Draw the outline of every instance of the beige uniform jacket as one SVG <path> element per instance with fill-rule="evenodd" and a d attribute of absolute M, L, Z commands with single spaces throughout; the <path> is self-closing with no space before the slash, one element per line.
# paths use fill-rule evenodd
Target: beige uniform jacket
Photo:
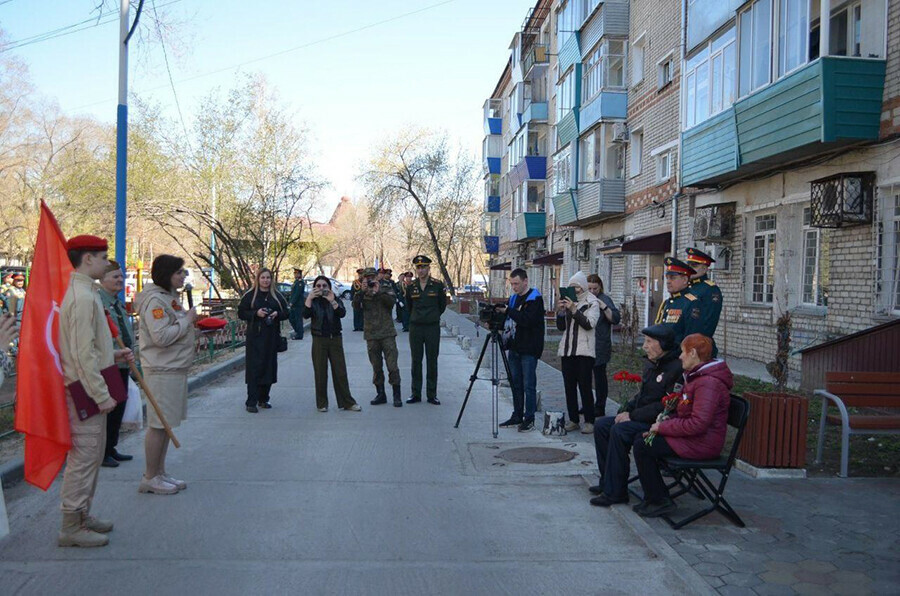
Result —
<path fill-rule="evenodd" d="M 140 357 L 143 370 L 162 372 L 185 372 L 193 363 L 196 337 L 195 327 L 186 318 L 187 312 L 182 306 L 176 294 L 153 284 L 148 284 L 135 300 L 135 306 L 140 319 L 139 335 Z"/>
<path fill-rule="evenodd" d="M 59 328 L 60 354 L 64 378 L 66 385 L 80 381 L 88 395 L 98 404 L 111 398 L 109 391 L 100 371 L 114 364 L 114 354 L 111 334 L 95 281 L 84 274 L 71 272 L 70 282 L 60 309 Z"/>

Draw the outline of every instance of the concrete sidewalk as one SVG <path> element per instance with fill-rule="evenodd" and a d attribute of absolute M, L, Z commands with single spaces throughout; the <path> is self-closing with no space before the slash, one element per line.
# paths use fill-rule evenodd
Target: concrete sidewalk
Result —
<path fill-rule="evenodd" d="M 459 430 L 453 427 L 473 365 L 451 337 L 441 342 L 439 395 L 444 405 L 371 406 L 371 372 L 360 333 L 347 332 L 345 347 L 354 396 L 364 409 L 361 413 L 315 410 L 308 340 L 292 343 L 280 363 L 280 383 L 273 388 L 272 410 L 249 415 L 242 407 L 246 389 L 239 373 L 201 390 L 190 403 L 190 418 L 176 431 L 184 447 L 170 451 L 169 471 L 190 483 L 186 491 L 174 496 L 139 495 L 136 490 L 142 467 L 140 460 L 102 471 L 94 511 L 117 522 L 108 547 L 94 550 L 60 549 L 54 545 L 59 523 L 58 481 L 46 495 L 22 483 L 7 492 L 12 535 L 0 542 L 0 594 L 64 594 L 105 593 L 120 590 L 138 594 L 245 594 L 249 593 L 384 594 L 547 594 L 551 593 L 692 594 L 709 592 L 707 585 L 658 535 L 620 509 L 602 510 L 590 507 L 583 473 L 595 465 L 586 444 L 503 429 L 498 441 L 490 435 L 490 384 L 477 382 Z M 511 463 L 497 457 L 513 447 L 555 447 L 575 456 L 570 462 L 546 465 Z M 405 398 L 409 387 L 409 351 L 406 334 L 398 335 Z M 141 437 L 133 436 L 121 448 L 139 454 Z M 505 414 L 512 406 L 506 401 L 499 408 Z"/>

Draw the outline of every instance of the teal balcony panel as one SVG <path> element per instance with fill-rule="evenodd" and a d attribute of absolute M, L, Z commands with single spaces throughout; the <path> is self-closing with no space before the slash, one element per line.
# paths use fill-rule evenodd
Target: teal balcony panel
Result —
<path fill-rule="evenodd" d="M 577 108 L 569 111 L 557 122 L 557 132 L 560 148 L 577 139 L 579 132 L 579 112 Z"/>
<path fill-rule="evenodd" d="M 569 190 L 565 192 L 554 196 L 552 199 L 557 223 L 561 225 L 568 225 L 576 222 L 578 218 L 577 211 L 577 198 L 574 190 Z"/>
<path fill-rule="evenodd" d="M 623 91 L 602 91 L 588 103 L 583 105 L 579 110 L 579 130 L 587 130 L 596 123 L 602 120 L 623 120 L 627 118 L 627 92 Z"/>
<path fill-rule="evenodd" d="M 581 51 L 580 49 L 579 32 L 574 32 L 559 50 L 558 60 L 559 64 L 559 74 L 563 73 L 574 64 L 580 62 L 581 58 Z"/>
<path fill-rule="evenodd" d="M 713 179 L 737 170 L 739 163 L 738 159 L 737 136 L 734 111 L 732 107 L 682 134 L 682 181 L 686 187 L 702 181 Z"/>
<path fill-rule="evenodd" d="M 516 241 L 523 241 L 544 238 L 546 235 L 546 212 L 528 212 L 517 215 L 515 219 L 516 237 Z"/>
<path fill-rule="evenodd" d="M 548 118 L 548 104 L 545 102 L 533 102 L 528 104 L 522 117 L 523 123 L 536 122 L 546 122 Z"/>

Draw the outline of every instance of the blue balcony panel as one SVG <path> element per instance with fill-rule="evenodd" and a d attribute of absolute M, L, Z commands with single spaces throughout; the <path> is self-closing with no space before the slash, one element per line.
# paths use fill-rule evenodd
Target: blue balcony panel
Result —
<path fill-rule="evenodd" d="M 601 91 L 601 93 L 589 102 L 580 108 L 579 129 L 582 131 L 586 130 L 601 120 L 624 120 L 627 116 L 627 92 L 623 91 Z"/>
<path fill-rule="evenodd" d="M 523 123 L 536 122 L 546 122 L 548 118 L 548 104 L 545 102 L 531 102 L 526 108 L 522 117 Z"/>
<path fill-rule="evenodd" d="M 501 200 L 501 196 L 487 196 L 485 199 L 485 211 L 489 213 L 500 213 Z"/>
<path fill-rule="evenodd" d="M 487 157 L 486 160 L 489 174 L 499 174 L 501 171 L 501 157 Z"/>
<path fill-rule="evenodd" d="M 498 135 L 502 134 L 502 118 L 487 118 L 485 130 L 486 134 Z"/>
<path fill-rule="evenodd" d="M 484 235 L 484 240 L 485 252 L 489 254 L 499 254 L 499 236 L 492 236 Z"/>
<path fill-rule="evenodd" d="M 547 160 L 546 156 L 526 156 L 512 169 L 508 175 L 508 181 L 511 187 L 515 188 L 519 186 L 527 180 L 545 180 L 547 172 Z"/>

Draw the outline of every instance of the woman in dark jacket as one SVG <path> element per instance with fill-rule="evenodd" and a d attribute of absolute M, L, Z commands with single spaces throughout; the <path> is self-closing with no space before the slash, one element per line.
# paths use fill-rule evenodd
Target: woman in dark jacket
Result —
<path fill-rule="evenodd" d="M 600 316 L 595 329 L 595 359 L 593 371 L 595 394 L 595 416 L 601 417 L 605 416 L 608 391 L 607 364 L 610 360 L 612 347 L 611 338 L 612 326 L 619 324 L 621 316 L 612 299 L 604 293 L 603 283 L 599 275 L 592 274 L 587 277 L 589 291 L 600 300 Z"/>
<path fill-rule="evenodd" d="M 319 276 L 314 280 L 313 289 L 307 296 L 305 303 L 304 317 L 311 319 L 312 357 L 314 372 L 317 408 L 319 412 L 328 412 L 328 369 L 330 361 L 337 405 L 341 410 L 361 411 L 360 407 L 351 396 L 342 341 L 342 329 L 341 320 L 346 314 L 346 310 L 341 301 L 332 291 L 330 280 L 324 276 Z"/>
<path fill-rule="evenodd" d="M 668 417 L 653 424 L 646 435 L 655 435 L 649 445 L 645 442 L 646 437 L 636 437 L 634 444 L 634 456 L 644 494 L 644 502 L 634 510 L 644 517 L 658 517 L 672 512 L 676 507 L 661 476 L 658 459 L 673 456 L 687 459 L 700 460 L 717 458 L 722 450 L 725 439 L 733 376 L 725 361 L 712 359 L 713 343 L 711 339 L 700 334 L 686 336 L 681 345 L 681 358 L 685 382 L 675 410 Z"/>
<path fill-rule="evenodd" d="M 243 295 L 238 308 L 238 315 L 241 320 L 247 321 L 246 344 L 246 360 L 245 379 L 247 386 L 247 399 L 245 404 L 248 412 L 257 413 L 259 408 L 270 409 L 270 393 L 271 385 L 277 382 L 277 351 L 280 338 L 280 322 L 287 319 L 289 315 L 287 300 L 273 286 L 273 276 L 271 270 L 264 268 L 257 273 L 254 288 Z"/>

